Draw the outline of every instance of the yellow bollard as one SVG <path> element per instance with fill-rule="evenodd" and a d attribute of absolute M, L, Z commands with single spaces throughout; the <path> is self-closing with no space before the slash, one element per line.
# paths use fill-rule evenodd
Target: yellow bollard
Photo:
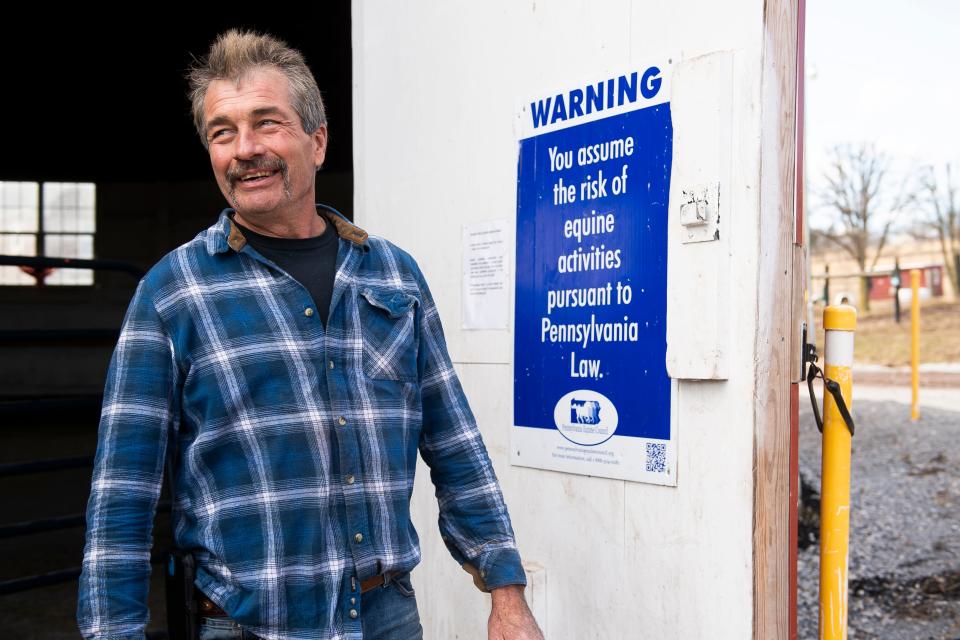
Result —
<path fill-rule="evenodd" d="M 919 420 L 919 364 L 920 314 L 919 296 L 920 280 L 920 271 L 915 269 L 911 271 L 911 287 L 912 291 L 911 308 L 911 376 L 912 390 L 911 421 Z"/>
<path fill-rule="evenodd" d="M 832 396 L 825 388 L 823 395 L 823 427 L 820 541 L 820 593 L 819 636 L 820 640 L 843 640 L 847 638 L 847 614 L 849 518 L 851 451 L 851 434 Z M 837 382 L 848 410 L 852 410 L 852 372 L 856 310 L 850 305 L 827 306 L 824 311 L 825 344 L 823 377 Z"/>

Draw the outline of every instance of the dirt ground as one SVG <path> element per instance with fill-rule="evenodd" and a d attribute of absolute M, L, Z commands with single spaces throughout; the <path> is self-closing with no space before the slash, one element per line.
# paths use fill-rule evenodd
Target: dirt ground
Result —
<path fill-rule="evenodd" d="M 906 304 L 901 311 L 901 320 L 899 324 L 895 321 L 892 301 L 874 301 L 869 312 L 859 311 L 855 341 L 855 362 L 897 367 L 909 366 L 911 355 L 911 324 L 910 307 Z M 960 363 L 960 303 L 940 300 L 921 300 L 920 319 L 920 363 Z M 822 307 L 817 306 L 814 313 L 818 337 L 817 345 L 823 347 L 822 315 Z"/>

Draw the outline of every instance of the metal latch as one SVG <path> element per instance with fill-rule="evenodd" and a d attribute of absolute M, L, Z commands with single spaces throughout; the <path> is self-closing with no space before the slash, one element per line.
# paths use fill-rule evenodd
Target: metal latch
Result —
<path fill-rule="evenodd" d="M 815 345 L 804 340 L 804 363 L 807 367 L 806 378 L 814 415 L 818 429 L 822 434 L 823 430 L 823 424 L 813 386 L 815 378 L 820 377 L 823 381 L 826 389 L 834 399 L 841 415 L 852 437 L 855 432 L 854 422 L 843 397 L 839 383 L 824 376 L 822 370 L 815 364 L 818 360 L 818 354 Z M 807 332 L 804 328 L 804 337 Z"/>

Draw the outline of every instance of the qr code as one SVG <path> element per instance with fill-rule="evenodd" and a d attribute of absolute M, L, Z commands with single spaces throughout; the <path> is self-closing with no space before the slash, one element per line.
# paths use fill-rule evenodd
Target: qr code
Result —
<path fill-rule="evenodd" d="M 667 471 L 666 466 L 666 443 L 652 443 L 648 442 L 646 445 L 646 472 L 664 473 Z"/>

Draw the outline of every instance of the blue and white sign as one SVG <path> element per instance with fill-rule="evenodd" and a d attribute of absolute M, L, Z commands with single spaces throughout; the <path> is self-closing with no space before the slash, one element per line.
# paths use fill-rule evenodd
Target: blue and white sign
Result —
<path fill-rule="evenodd" d="M 519 144 L 514 372 L 514 423 L 511 456 L 514 464 L 574 473 L 670 485 L 676 485 L 675 392 L 665 367 L 666 345 L 667 219 L 672 155 L 672 125 L 669 99 L 671 60 L 664 59 L 534 97 L 521 109 L 521 139 Z"/>

